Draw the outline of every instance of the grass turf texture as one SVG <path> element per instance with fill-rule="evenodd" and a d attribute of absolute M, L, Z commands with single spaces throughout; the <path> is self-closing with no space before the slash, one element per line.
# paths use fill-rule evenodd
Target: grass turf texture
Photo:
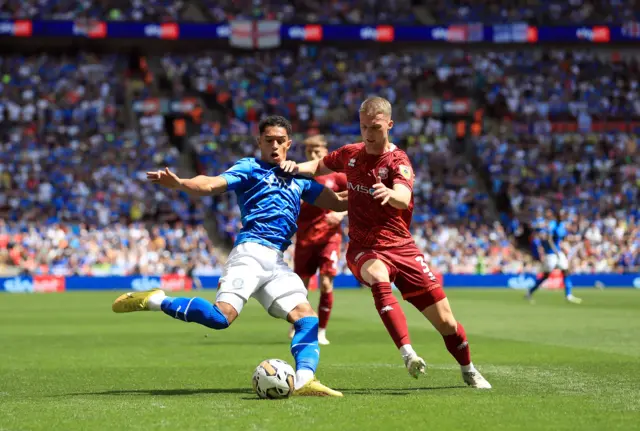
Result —
<path fill-rule="evenodd" d="M 386 430 L 390 429 L 479 430 L 636 430 L 640 423 L 640 383 L 638 376 L 640 353 L 640 290 L 576 291 L 586 301 L 581 307 L 564 303 L 561 292 L 539 292 L 536 306 L 524 302 L 521 292 L 509 290 L 452 290 L 448 292 L 458 319 L 465 323 L 474 361 L 495 388 L 490 391 L 471 390 L 463 385 L 457 365 L 446 351 L 442 339 L 415 310 L 405 305 L 415 349 L 428 361 L 428 375 L 416 381 L 408 377 L 399 356 L 376 313 L 368 291 L 338 291 L 328 334 L 332 344 L 322 348 L 319 379 L 346 394 L 344 399 L 298 398 L 276 401 L 260 400 L 252 393 L 250 379 L 255 366 L 265 358 L 281 358 L 291 363 L 286 323 L 267 316 L 253 300 L 230 329 L 218 332 L 172 319 L 161 313 L 113 314 L 109 308 L 117 293 L 88 292 L 45 295 L 0 295 L 0 430 L 88 430 L 212 429 L 263 430 L 269 429 Z M 202 295 L 213 300 L 213 291 Z M 317 294 L 312 294 L 312 303 L 317 303 Z"/>

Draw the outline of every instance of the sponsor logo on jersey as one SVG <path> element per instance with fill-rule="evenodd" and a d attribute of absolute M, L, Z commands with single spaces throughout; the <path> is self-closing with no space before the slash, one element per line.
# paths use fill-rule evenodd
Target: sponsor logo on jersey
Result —
<path fill-rule="evenodd" d="M 347 183 L 348 189 L 349 190 L 356 191 L 362 193 L 373 195 L 375 191 L 375 189 L 369 187 L 361 184 L 354 184 L 350 182 Z"/>

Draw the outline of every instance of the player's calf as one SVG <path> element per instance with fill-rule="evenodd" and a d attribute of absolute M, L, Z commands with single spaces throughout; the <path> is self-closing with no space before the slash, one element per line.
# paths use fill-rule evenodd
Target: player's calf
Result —
<path fill-rule="evenodd" d="M 187 322 L 194 322 L 213 329 L 220 330 L 228 328 L 238 315 L 236 310 L 230 304 L 222 302 L 217 302 L 214 304 L 202 298 L 196 297 L 191 298 L 181 297 L 165 297 L 160 304 L 160 309 L 166 314 L 177 319 Z"/>
<path fill-rule="evenodd" d="M 364 263 L 361 272 L 361 277 L 371 288 L 375 306 L 388 332 L 399 350 L 405 365 L 410 375 L 415 378 L 425 373 L 426 366 L 424 360 L 418 356 L 411 345 L 407 322 L 403 309 L 393 294 L 388 270 L 386 265 L 381 260 L 373 259 Z"/>
<path fill-rule="evenodd" d="M 234 321 L 238 314 L 232 305 L 222 302 L 212 304 L 203 298 L 195 297 L 190 298 L 186 297 L 168 297 L 160 288 L 144 292 L 129 292 L 118 297 L 112 306 L 113 311 L 119 313 L 138 311 L 162 311 L 166 314 L 179 320 L 198 323 L 213 329 L 225 329 Z"/>
<path fill-rule="evenodd" d="M 456 321 L 447 298 L 444 298 L 423 310 L 423 314 L 441 334 L 446 347 L 449 352 L 460 365 L 463 379 L 471 387 L 482 389 L 487 389 L 492 387 L 489 383 L 472 364 L 469 344 L 464 327 L 460 322 Z"/>
<path fill-rule="evenodd" d="M 328 345 L 329 341 L 326 336 L 326 330 L 331 313 L 334 299 L 333 292 L 333 277 L 328 275 L 320 274 L 320 298 L 318 307 L 319 329 L 319 342 L 323 345 Z"/>
<path fill-rule="evenodd" d="M 296 389 L 300 388 L 313 379 L 319 362 L 318 325 L 318 318 L 308 302 L 297 305 L 288 315 L 287 320 L 294 325 L 294 334 L 291 341 L 291 353 L 295 360 L 296 366 Z"/>

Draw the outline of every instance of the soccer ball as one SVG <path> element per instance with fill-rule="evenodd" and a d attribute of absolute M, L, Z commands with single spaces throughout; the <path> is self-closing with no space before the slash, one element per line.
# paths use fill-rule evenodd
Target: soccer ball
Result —
<path fill-rule="evenodd" d="M 278 359 L 270 359 L 262 362 L 258 365 L 253 374 L 252 382 L 254 390 L 259 397 L 263 399 L 280 399 L 287 398 L 293 393 L 294 389 L 295 373 L 292 367 L 285 361 Z"/>

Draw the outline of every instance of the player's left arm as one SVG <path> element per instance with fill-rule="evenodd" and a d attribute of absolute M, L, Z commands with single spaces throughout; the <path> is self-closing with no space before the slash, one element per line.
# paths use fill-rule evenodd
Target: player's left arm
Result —
<path fill-rule="evenodd" d="M 337 213 L 344 213 L 343 217 L 347 214 L 348 203 L 347 192 L 337 193 L 332 190 L 327 188 L 325 186 L 313 203 L 306 199 L 305 201 L 315 206 L 333 211 Z"/>
<path fill-rule="evenodd" d="M 397 209 L 404 210 L 408 209 L 411 202 L 414 178 L 413 170 L 407 157 L 400 159 L 400 163 L 392 169 L 392 174 L 393 188 L 389 188 L 384 185 L 378 177 L 377 183 L 373 185 L 374 190 L 373 197 L 377 200 L 381 200 L 381 205 L 386 205 L 387 203 L 391 206 Z"/>
<path fill-rule="evenodd" d="M 337 191 L 338 196 L 343 197 L 346 199 L 348 194 L 347 180 L 346 175 L 342 173 L 335 174 L 335 182 L 337 187 L 338 193 Z M 347 211 L 338 212 L 334 211 L 326 214 L 326 220 L 331 226 L 335 226 L 340 224 L 347 215 Z"/>
<path fill-rule="evenodd" d="M 347 211 L 348 201 L 347 193 L 346 191 L 338 193 L 334 192 L 332 189 L 325 187 L 313 180 L 305 179 L 303 183 L 302 199 L 306 202 L 315 206 L 337 212 L 342 212 Z"/>

